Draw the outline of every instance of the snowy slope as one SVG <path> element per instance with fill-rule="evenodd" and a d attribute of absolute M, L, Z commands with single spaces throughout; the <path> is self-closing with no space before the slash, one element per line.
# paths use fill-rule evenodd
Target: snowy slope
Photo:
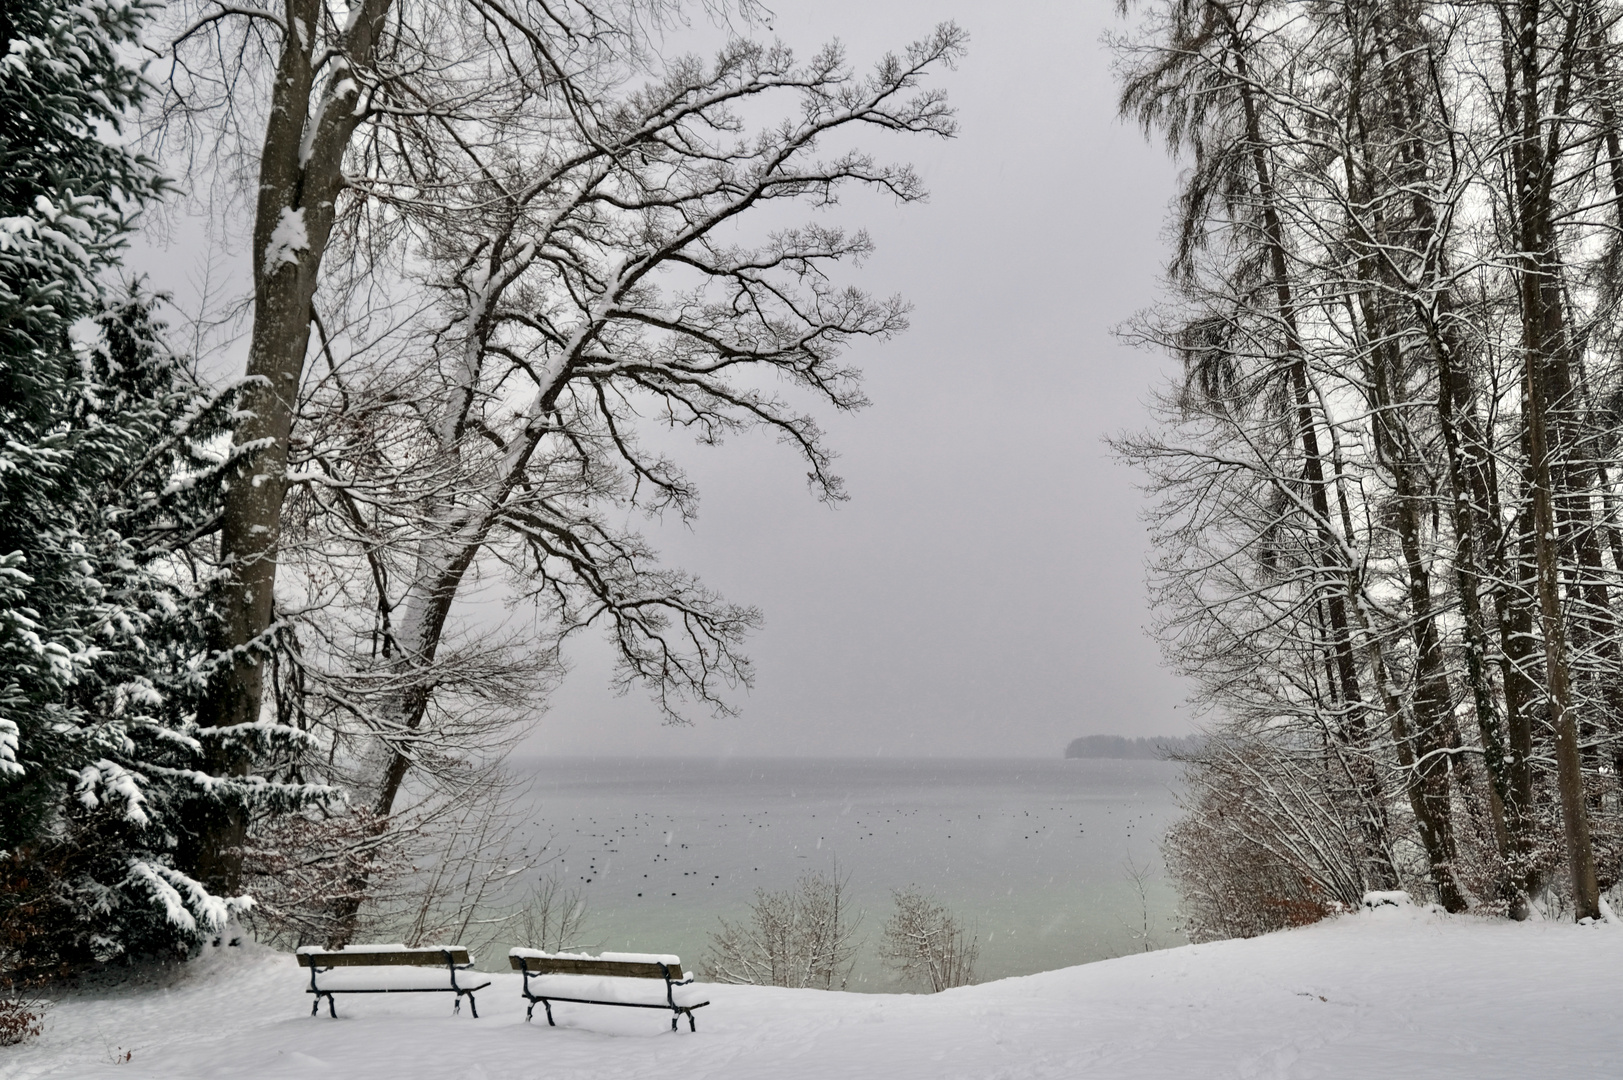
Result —
<path fill-rule="evenodd" d="M 292 956 L 219 948 L 166 982 L 73 994 L 56 1003 L 45 1036 L 23 1049 L 0 1050 L 0 1075 L 9 1080 L 43 1077 L 282 1078 L 616 1078 L 762 1078 L 768 1080 L 1090 1077 L 1112 1078 L 1239 1077 L 1601 1078 L 1623 1076 L 1623 1028 L 1616 1016 L 1623 975 L 1623 927 L 1499 922 L 1388 908 L 1259 939 L 1183 947 L 926 996 L 873 995 L 715 985 L 696 1034 L 669 1032 L 666 1016 L 650 1011 L 557 1005 L 561 1028 L 525 1024 L 516 975 L 501 973 L 480 997 L 481 1020 L 452 1016 L 449 995 L 339 998 L 340 1020 L 313 1019 Z"/>

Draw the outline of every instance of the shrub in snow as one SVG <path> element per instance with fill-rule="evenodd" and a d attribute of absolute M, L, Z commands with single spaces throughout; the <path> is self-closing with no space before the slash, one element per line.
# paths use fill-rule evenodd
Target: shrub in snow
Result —
<path fill-rule="evenodd" d="M 800 876 L 792 890 L 772 893 L 758 888 L 749 919 L 735 924 L 721 919 L 721 929 L 713 934 L 705 965 L 709 977 L 717 982 L 828 989 L 845 988 L 856 953 L 855 935 L 862 915 L 852 910 L 847 891 L 848 880 L 836 872 L 811 873 Z"/>
<path fill-rule="evenodd" d="M 43 1006 L 37 1002 L 8 998 L 0 998 L 0 1047 L 18 1045 L 38 1036 L 43 1030 Z"/>
<path fill-rule="evenodd" d="M 975 969 L 978 958 L 978 940 L 943 906 L 912 888 L 894 892 L 895 910 L 883 929 L 879 957 L 897 974 L 906 980 L 924 985 L 932 992 L 972 984 L 976 978 Z"/>
<path fill-rule="evenodd" d="M 1309 924 L 1357 904 L 1371 882 L 1359 834 L 1345 826 L 1345 805 L 1326 800 L 1302 778 L 1333 780 L 1321 762 L 1306 754 L 1283 761 L 1275 745 L 1225 732 L 1185 765 L 1184 816 L 1169 829 L 1162 848 L 1168 874 L 1180 892 L 1183 929 L 1192 942 L 1252 936 Z"/>
<path fill-rule="evenodd" d="M 217 931 L 247 900 L 214 895 L 199 883 L 188 842 L 207 815 L 298 804 L 314 793 L 301 787 L 211 775 L 203 768 L 210 739 L 234 746 L 244 762 L 286 749 L 299 733 L 273 726 L 207 733 L 192 723 L 192 704 L 205 674 L 207 539 L 218 514 L 221 439 L 230 417 L 231 396 L 207 393 L 186 363 L 162 349 L 148 297 L 107 300 L 98 280 L 114 263 L 130 214 L 163 186 L 147 162 L 106 140 L 144 85 L 119 54 L 132 44 L 146 9 L 139 1 L 10 4 L 0 26 L 0 227 L 0 967 L 9 973 L 44 972 L 135 954 L 186 951 Z"/>

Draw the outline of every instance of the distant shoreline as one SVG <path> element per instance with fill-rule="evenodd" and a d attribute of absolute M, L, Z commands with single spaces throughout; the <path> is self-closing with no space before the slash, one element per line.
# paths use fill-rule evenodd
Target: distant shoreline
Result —
<path fill-rule="evenodd" d="M 1065 749 L 1064 757 L 1070 759 L 1167 760 L 1177 756 L 1198 751 L 1204 740 L 1199 736 L 1128 737 L 1112 735 L 1090 735 L 1072 740 Z"/>
<path fill-rule="evenodd" d="M 748 765 L 764 763 L 789 764 L 913 764 L 936 763 L 946 765 L 982 763 L 1014 765 L 1052 762 L 1056 760 L 1051 754 L 995 755 L 963 754 L 760 754 L 690 753 L 571 753 L 527 752 L 520 750 L 513 753 L 505 760 L 510 764 L 606 762 L 610 763 L 660 762 L 719 765 Z"/>

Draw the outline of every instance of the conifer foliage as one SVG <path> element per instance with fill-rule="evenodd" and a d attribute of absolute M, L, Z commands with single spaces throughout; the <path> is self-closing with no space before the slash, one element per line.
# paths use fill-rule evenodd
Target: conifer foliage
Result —
<path fill-rule="evenodd" d="M 164 349 L 151 298 L 136 291 L 111 299 L 100 284 L 113 267 L 132 213 L 163 190 L 151 163 L 116 145 L 121 117 L 141 96 L 143 83 L 123 58 L 147 12 L 140 2 L 38 0 L 0 10 L 0 966 L 13 976 L 140 954 L 184 952 L 221 928 L 245 900 L 213 895 L 188 870 L 189 834 L 220 805 L 299 800 L 302 790 L 201 772 L 206 749 L 192 721 L 194 689 L 206 675 L 204 587 L 209 577 L 205 546 L 214 527 L 233 394 L 207 392 L 185 361 Z M 216 733 L 257 752 L 276 746 L 279 729 Z"/>

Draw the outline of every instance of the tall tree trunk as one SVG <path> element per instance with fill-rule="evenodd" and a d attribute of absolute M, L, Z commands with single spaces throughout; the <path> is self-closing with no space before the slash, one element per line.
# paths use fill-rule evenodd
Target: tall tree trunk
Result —
<path fill-rule="evenodd" d="M 1545 672 L 1575 918 L 1599 918 L 1599 894 L 1571 692 L 1562 601 L 1554 483 L 1558 446 L 1553 445 L 1550 421 L 1551 368 L 1569 347 L 1561 302 L 1561 274 L 1553 202 L 1555 133 L 1550 134 L 1551 149 L 1545 150 L 1544 114 L 1540 94 L 1540 0 L 1520 0 L 1516 13 L 1515 34 L 1504 42 L 1513 57 L 1508 64 L 1519 77 L 1519 93 L 1506 95 L 1507 128 L 1517 136 L 1511 147 L 1511 188 L 1516 194 L 1522 312 L 1526 421 L 1531 464 L 1534 546 L 1538 565 L 1537 590 L 1545 659 Z M 1569 37 L 1577 28 L 1576 10 L 1569 18 Z"/>
<path fill-rule="evenodd" d="M 326 60 L 325 73 L 316 69 L 316 32 L 327 13 L 316 0 L 284 0 L 285 33 L 277 67 L 261 154 L 253 239 L 254 311 L 238 445 L 249 449 L 227 489 L 222 519 L 221 556 L 228 574 L 214 599 L 218 621 L 213 645 L 218 657 L 199 720 L 204 727 L 230 727 L 258 722 L 263 702 L 263 660 L 273 628 L 275 579 L 290 437 L 309 339 L 313 297 L 342 187 L 344 154 L 360 119 L 358 78 L 369 72 L 391 0 L 364 0 L 342 40 L 343 56 Z M 214 889 L 235 892 L 240 881 L 245 819 L 240 809 L 208 823 L 197 854 L 198 874 Z M 246 772 L 247 760 L 228 739 L 216 738 L 210 769 L 237 776 Z"/>
<path fill-rule="evenodd" d="M 524 475 L 529 460 L 540 441 L 542 428 L 535 428 L 513 443 L 497 479 L 451 493 L 433 493 L 421 516 L 444 531 L 418 541 L 412 584 L 399 609 L 392 669 L 405 688 L 384 707 L 383 725 L 409 738 L 421 729 L 434 693 L 432 674 L 447 622 L 466 575 L 494 529 L 501 509 Z M 506 265 L 509 235 L 504 232 L 481 253 L 478 278 L 485 283 L 481 294 L 470 303 L 454 390 L 443 406 L 431 433 L 442 456 L 460 461 L 470 410 L 475 402 L 495 317 L 495 293 L 518 274 L 514 266 Z M 378 777 L 372 810 L 379 828 L 387 828 L 414 758 L 401 743 L 389 743 L 386 762 Z M 368 885 L 368 871 L 364 866 L 333 913 L 338 945 L 350 939 L 356 927 L 360 905 Z M 561 371 L 542 393 L 548 404 L 563 382 Z"/>
<path fill-rule="evenodd" d="M 1451 912 L 1465 911 L 1467 904 L 1455 872 L 1458 855 L 1454 831 L 1450 785 L 1451 752 L 1457 744 L 1448 731 L 1453 705 L 1441 637 L 1436 622 L 1422 538 L 1426 499 L 1415 482 L 1411 466 L 1414 452 L 1397 411 L 1407 407 L 1395 385 L 1397 359 L 1388 334 L 1374 341 L 1375 365 L 1371 381 L 1376 390 L 1376 443 L 1382 450 L 1378 455 L 1393 481 L 1397 505 L 1395 515 L 1408 589 L 1411 629 L 1415 645 L 1414 751 L 1405 767 L 1410 798 L 1440 902 Z"/>
<path fill-rule="evenodd" d="M 1587 52 L 1591 61 L 1594 83 L 1593 94 L 1605 142 L 1608 172 L 1618 228 L 1623 229 L 1623 132 L 1620 128 L 1611 65 L 1615 47 L 1610 41 L 1603 12 L 1593 1 L 1587 5 L 1586 15 L 1590 26 Z M 1614 778 L 1623 784 L 1623 647 L 1615 614 L 1608 603 L 1605 609 L 1609 624 L 1605 629 L 1606 663 L 1604 692 L 1608 707 L 1608 732 L 1613 742 L 1610 764 Z M 1595 528 L 1604 534 L 1615 572 L 1623 573 L 1623 536 L 1617 518 L 1616 496 L 1600 445 L 1592 453 L 1601 500 L 1600 519 Z M 1612 274 L 1623 257 L 1623 244 L 1614 237 L 1610 254 Z M 1586 396 L 1584 411 L 1587 417 L 1595 411 Z M 1623 292 L 1623 285 L 1613 282 L 1611 289 Z M 1615 454 L 1615 442 L 1608 448 Z M 1596 575 L 1599 580 L 1598 555 Z"/>

